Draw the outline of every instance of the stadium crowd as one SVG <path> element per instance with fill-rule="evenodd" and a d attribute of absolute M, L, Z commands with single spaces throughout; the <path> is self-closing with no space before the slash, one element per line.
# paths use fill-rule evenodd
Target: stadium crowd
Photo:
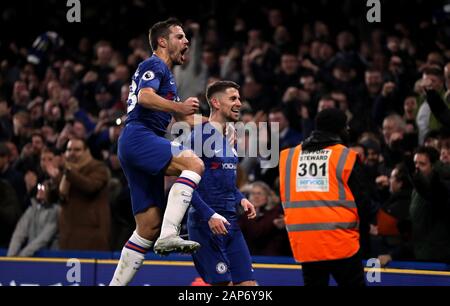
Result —
<path fill-rule="evenodd" d="M 207 116 L 208 107 L 204 97 L 206 85 L 221 78 L 241 84 L 243 122 L 278 122 L 280 126 L 280 149 L 294 146 L 308 137 L 314 127 L 314 116 L 322 109 L 335 107 L 346 111 L 350 131 L 349 146 L 358 151 L 371 185 L 370 231 L 361 234 L 364 258 L 379 257 L 384 264 L 393 259 L 450 262 L 450 125 L 434 115 L 427 101 L 432 100 L 450 105 L 450 47 L 448 29 L 437 24 L 430 14 L 417 23 L 405 22 L 379 23 L 362 32 L 357 26 L 338 26 L 334 23 L 304 15 L 302 11 L 262 6 L 259 13 L 264 18 L 255 25 L 247 14 L 233 14 L 231 23 L 224 24 L 215 18 L 183 19 L 191 43 L 187 63 L 174 69 L 180 99 L 197 95 L 202 102 L 202 113 Z M 65 250 L 120 250 L 135 228 L 128 187 L 117 157 L 117 141 L 125 121 L 130 78 L 139 63 L 151 54 L 145 28 L 138 36 L 130 37 L 125 47 L 116 45 L 114 40 L 98 39 L 85 32 L 75 47 L 68 48 L 70 38 L 57 31 L 43 31 L 38 37 L 23 44 L 11 38 L 1 43 L 0 58 L 0 248 L 8 248 L 8 255 L 30 256 L 44 247 Z M 252 255 L 291 256 L 278 193 L 278 169 L 261 169 L 261 158 L 243 158 L 239 168 L 239 186 L 257 208 L 257 219 L 240 221 Z M 226 34 L 220 30 L 226 26 Z"/>

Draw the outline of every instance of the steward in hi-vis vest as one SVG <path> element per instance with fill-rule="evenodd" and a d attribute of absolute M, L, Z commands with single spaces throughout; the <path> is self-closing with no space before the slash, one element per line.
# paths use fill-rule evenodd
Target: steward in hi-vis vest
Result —
<path fill-rule="evenodd" d="M 360 239 L 361 221 L 366 222 L 366 211 L 370 201 L 361 166 L 356 152 L 345 147 L 344 143 L 348 137 L 346 119 L 346 115 L 337 108 L 322 110 L 316 117 L 316 129 L 308 139 L 298 146 L 282 151 L 280 157 L 280 194 L 285 214 L 285 221 L 294 258 L 302 264 L 305 285 L 328 285 L 330 273 L 339 285 L 360 286 L 365 285 L 364 276 L 360 252 Z M 364 234 L 367 226 L 363 226 Z"/>
<path fill-rule="evenodd" d="M 285 215 L 285 221 L 295 259 L 299 262 L 307 262 L 348 258 L 354 255 L 359 249 L 359 217 L 353 195 L 347 183 L 355 162 L 357 153 L 341 145 L 337 144 L 318 151 L 303 151 L 301 146 L 282 151 L 280 159 L 280 189 Z"/>

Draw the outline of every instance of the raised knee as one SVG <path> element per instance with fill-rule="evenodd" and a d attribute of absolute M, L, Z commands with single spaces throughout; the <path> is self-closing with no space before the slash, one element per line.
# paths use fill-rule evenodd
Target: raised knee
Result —
<path fill-rule="evenodd" d="M 184 151 L 182 156 L 187 159 L 186 160 L 186 170 L 188 170 L 193 171 L 200 175 L 204 174 L 205 167 L 203 162 L 193 151 L 187 150 L 185 151 Z"/>
<path fill-rule="evenodd" d="M 193 163 L 193 167 L 192 171 L 193 171 L 199 174 L 199 175 L 203 175 L 204 171 L 205 171 L 205 167 L 204 163 L 199 157 L 195 157 Z"/>

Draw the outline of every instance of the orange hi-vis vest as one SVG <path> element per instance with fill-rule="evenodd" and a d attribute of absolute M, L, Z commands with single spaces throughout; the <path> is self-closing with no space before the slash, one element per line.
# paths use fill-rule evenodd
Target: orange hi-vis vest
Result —
<path fill-rule="evenodd" d="M 352 257 L 359 249 L 359 217 L 353 195 L 348 185 L 348 181 L 357 157 L 356 152 L 349 149 L 342 145 L 335 145 L 324 148 L 318 151 L 302 151 L 301 145 L 282 151 L 280 158 L 280 194 L 285 214 L 285 221 L 292 250 L 297 262 L 310 262 L 342 259 Z"/>

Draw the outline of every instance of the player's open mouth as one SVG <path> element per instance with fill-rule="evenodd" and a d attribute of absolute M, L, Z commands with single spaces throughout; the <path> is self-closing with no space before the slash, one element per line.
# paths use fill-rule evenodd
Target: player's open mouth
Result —
<path fill-rule="evenodd" d="M 185 49 L 182 49 L 180 53 L 181 53 L 181 57 L 184 62 L 185 58 L 185 53 L 187 52 L 188 48 L 183 48 Z"/>
<path fill-rule="evenodd" d="M 239 114 L 239 109 L 235 110 L 237 109 L 231 109 L 232 112 L 238 114 Z"/>

